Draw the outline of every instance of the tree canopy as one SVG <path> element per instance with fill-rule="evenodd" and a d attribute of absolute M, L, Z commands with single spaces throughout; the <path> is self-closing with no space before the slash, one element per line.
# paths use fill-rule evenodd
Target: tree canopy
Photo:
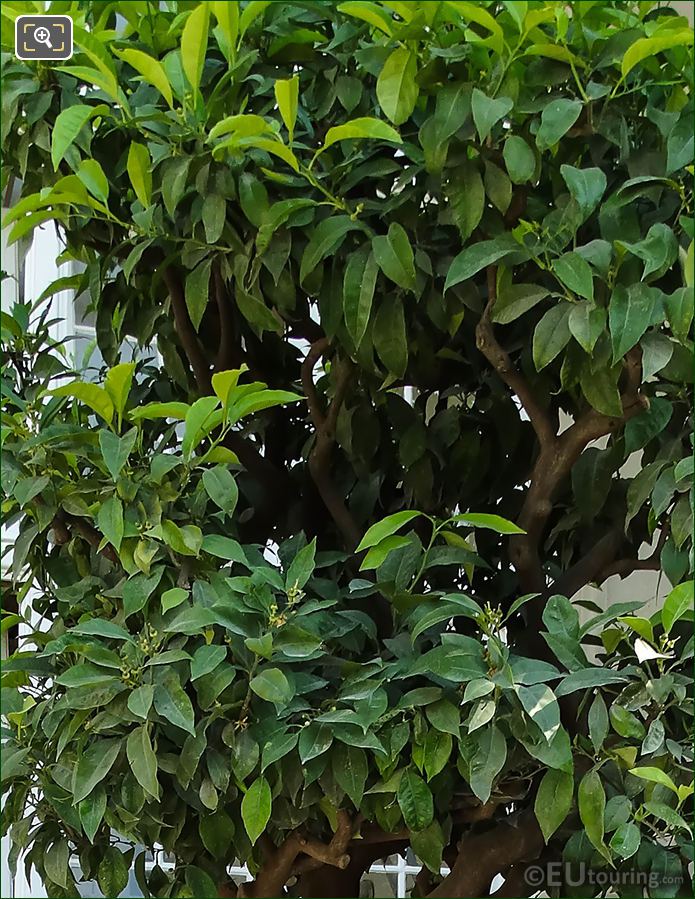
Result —
<path fill-rule="evenodd" d="M 532 859 L 644 874 L 649 896 L 688 895 L 692 752 L 689 743 L 692 601 L 693 31 L 673 10 L 650 3 L 557 2 L 51 2 L 74 19 L 75 54 L 65 66 L 14 59 L 14 19 L 33 4 L 3 2 L 3 190 L 20 192 L 6 219 L 12 242 L 54 222 L 78 271 L 3 313 L 3 521 L 20 523 L 13 559 L 20 619 L 30 631 L 4 669 L 6 829 L 56 897 L 74 895 L 71 853 L 107 896 L 122 892 L 132 862 L 145 895 L 203 897 L 233 892 L 224 871 L 235 858 L 247 863 L 255 878 L 238 896 L 354 896 L 370 862 L 411 846 L 424 865 L 414 896 L 488 896 L 496 873 L 507 878 L 501 895 L 533 894 L 522 865 Z M 50 297 L 62 289 L 89 300 L 105 365 L 96 382 L 70 368 L 49 335 Z M 661 571 L 674 589 L 654 614 L 636 600 L 605 608 L 571 600 L 584 586 L 649 568 Z M 113 837 L 173 853 L 175 870 L 150 869 Z M 159 354 L 123 362 L 126 339 Z M 564 884 L 560 895 L 600 895 L 595 886 Z"/>

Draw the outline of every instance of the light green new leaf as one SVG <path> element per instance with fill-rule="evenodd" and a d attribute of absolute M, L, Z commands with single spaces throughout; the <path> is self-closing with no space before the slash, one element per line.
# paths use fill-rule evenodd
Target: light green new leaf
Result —
<path fill-rule="evenodd" d="M 187 275 L 185 283 L 185 295 L 186 305 L 194 328 L 198 332 L 209 298 L 209 287 L 212 261 L 212 257 L 208 257 L 201 262 Z"/>
<path fill-rule="evenodd" d="M 362 539 L 355 552 L 360 552 L 378 544 L 386 537 L 397 532 L 403 526 L 422 514 L 416 511 L 402 511 L 393 514 L 383 519 L 370 527 Z"/>
<path fill-rule="evenodd" d="M 360 566 L 360 571 L 376 569 L 381 566 L 391 552 L 409 544 L 409 538 L 392 535 L 385 538 L 375 546 L 370 548 Z"/>
<path fill-rule="evenodd" d="M 127 168 L 128 175 L 136 195 L 143 207 L 148 208 L 151 202 L 152 181 L 150 152 L 145 145 L 137 142 L 132 142 L 128 153 Z"/>
<path fill-rule="evenodd" d="M 286 589 L 289 590 L 295 588 L 302 589 L 306 584 L 313 573 L 315 567 L 316 537 L 311 541 L 299 550 L 288 567 L 286 579 Z"/>
<path fill-rule="evenodd" d="M 336 7 L 340 12 L 366 22 L 375 27 L 390 37 L 393 32 L 393 22 L 384 9 L 374 2 L 366 2 L 366 0 L 349 0 Z"/>
<path fill-rule="evenodd" d="M 210 432 L 222 415 L 218 397 L 201 397 L 189 407 L 186 416 L 184 434 L 182 442 L 182 451 L 185 460 L 189 460 L 200 441 Z"/>
<path fill-rule="evenodd" d="M 356 349 L 360 346 L 369 322 L 376 283 L 378 275 L 378 266 L 373 254 L 368 247 L 363 247 L 349 257 L 345 270 L 343 289 L 343 313 L 347 330 L 354 342 Z"/>
<path fill-rule="evenodd" d="M 672 29 L 649 38 L 643 38 L 634 42 L 624 54 L 621 65 L 622 81 L 633 68 L 643 60 L 669 49 L 679 46 L 690 46 L 693 42 L 693 33 L 690 28 L 676 30 Z"/>
<path fill-rule="evenodd" d="M 546 843 L 566 818 L 571 808 L 573 795 L 573 776 L 563 771 L 550 769 L 545 774 L 540 784 L 536 798 L 534 808 L 535 813 Z"/>
<path fill-rule="evenodd" d="M 299 88 L 299 77 L 296 75 L 289 79 L 276 80 L 274 87 L 275 97 L 282 117 L 288 132 L 290 141 L 292 143 L 298 108 Z"/>
<path fill-rule="evenodd" d="M 136 367 L 136 363 L 122 363 L 115 366 L 109 370 L 106 376 L 104 385 L 105 389 L 113 403 L 116 413 L 120 416 L 124 412 L 130 391 L 134 372 Z"/>
<path fill-rule="evenodd" d="M 76 104 L 60 112 L 56 118 L 51 131 L 51 158 L 53 166 L 56 171 L 66 152 L 71 147 L 81 130 L 97 111 L 97 107 Z"/>
<path fill-rule="evenodd" d="M 103 418 L 110 425 L 114 414 L 113 403 L 106 390 L 94 384 L 76 381 L 48 392 L 55 396 L 68 396 L 73 397 L 86 405 Z"/>
<path fill-rule="evenodd" d="M 140 74 L 144 80 L 156 88 L 165 99 L 170 108 L 173 108 L 173 97 L 170 82 L 162 65 L 159 61 L 148 54 L 136 49 L 114 49 L 114 52 Z"/>
<path fill-rule="evenodd" d="M 572 100 L 565 98 L 561 98 L 550 101 L 541 114 L 541 122 L 536 137 L 536 142 L 539 149 L 544 150 L 556 144 L 576 122 L 582 110 L 582 103 L 577 100 Z"/>
<path fill-rule="evenodd" d="M 328 130 L 322 147 L 316 155 L 339 141 L 355 139 L 371 139 L 388 141 L 400 144 L 402 140 L 397 131 L 385 122 L 372 117 L 361 117 L 349 121 L 341 125 L 332 127 Z"/>
<path fill-rule="evenodd" d="M 254 845 L 267 826 L 271 814 L 272 804 L 272 796 L 270 786 L 265 777 L 261 776 L 255 780 L 242 799 L 241 808 L 242 817 L 246 831 L 252 845 Z"/>
<path fill-rule="evenodd" d="M 168 418 L 181 421 L 185 419 L 191 407 L 184 402 L 172 402 L 163 403 L 150 403 L 132 410 L 129 414 L 130 418 L 135 421 L 156 419 L 161 418 Z"/>
<path fill-rule="evenodd" d="M 685 617 L 690 613 L 691 618 L 694 606 L 694 589 L 695 583 L 691 580 L 676 586 L 669 594 L 664 603 L 662 614 L 662 623 L 665 634 L 669 634 L 675 622 Z"/>
<path fill-rule="evenodd" d="M 108 200 L 109 186 L 107 178 L 102 167 L 97 160 L 91 159 L 81 160 L 77 173 L 77 176 L 91 194 L 102 203 L 106 204 Z"/>
<path fill-rule="evenodd" d="M 181 37 L 181 58 L 183 69 L 194 92 L 199 88 L 206 56 L 209 27 L 209 8 L 207 2 L 202 2 L 191 12 L 186 21 Z"/>
<path fill-rule="evenodd" d="M 373 333 L 373 343 L 380 360 L 391 374 L 397 377 L 404 377 L 408 360 L 408 347 L 404 313 L 402 300 L 390 293 L 382 303 L 375 317 Z"/>
<path fill-rule="evenodd" d="M 115 494 L 100 505 L 97 520 L 97 524 L 99 529 L 110 544 L 119 552 L 124 534 L 124 528 L 123 507 L 119 498 Z"/>
<path fill-rule="evenodd" d="M 237 45 L 239 29 L 239 5 L 237 0 L 211 0 L 210 4 L 210 8 L 217 21 L 218 26 L 224 37 L 226 45 L 222 47 L 223 42 L 219 41 L 220 45 L 228 60 L 232 59 L 235 53 Z"/>
<path fill-rule="evenodd" d="M 678 796 L 678 788 L 670 776 L 660 769 L 655 767 L 637 767 L 630 770 L 630 774 L 641 779 L 664 786 L 673 792 Z"/>
<path fill-rule="evenodd" d="M 432 822 L 434 812 L 432 792 L 423 780 L 412 768 L 408 768 L 402 775 L 397 794 L 397 800 L 407 828 L 412 831 L 417 832 L 423 830 Z"/>
<path fill-rule="evenodd" d="M 548 310 L 535 328 L 533 339 L 533 358 L 536 369 L 540 371 L 552 361 L 564 349 L 571 337 L 568 320 L 573 305 L 564 301 Z"/>
<path fill-rule="evenodd" d="M 503 517 L 498 515 L 486 513 L 474 513 L 468 512 L 453 516 L 450 520 L 459 523 L 478 528 L 489 529 L 501 534 L 524 534 L 525 532 L 514 523 Z"/>
<path fill-rule="evenodd" d="M 387 118 L 396 125 L 402 124 L 409 118 L 413 111 L 418 97 L 419 87 L 416 81 L 417 71 L 416 55 L 405 47 L 400 47 L 392 52 L 387 59 L 377 80 L 376 92 L 379 104 Z"/>
<path fill-rule="evenodd" d="M 379 235 L 372 238 L 372 250 L 379 267 L 388 278 L 402 288 L 412 290 L 415 285 L 415 272 L 413 251 L 407 234 L 401 225 L 397 223 L 390 223 L 387 236 Z"/>
<path fill-rule="evenodd" d="M 552 266 L 554 272 L 563 285 L 580 296 L 592 301 L 594 300 L 593 274 L 591 268 L 584 258 L 575 252 L 569 252 L 553 261 Z"/>
<path fill-rule="evenodd" d="M 142 725 L 131 732 L 128 737 L 126 747 L 127 755 L 133 774 L 146 793 L 155 799 L 159 799 L 159 785 L 157 779 L 157 759 L 153 749 L 146 725 Z"/>
<path fill-rule="evenodd" d="M 473 118 L 481 144 L 485 142 L 492 129 L 513 107 L 513 100 L 507 97 L 502 97 L 494 99 L 487 96 L 477 88 L 472 90 L 471 106 Z"/>

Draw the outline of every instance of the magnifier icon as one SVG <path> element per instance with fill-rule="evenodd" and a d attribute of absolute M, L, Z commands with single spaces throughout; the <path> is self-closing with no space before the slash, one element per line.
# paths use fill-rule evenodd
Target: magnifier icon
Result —
<path fill-rule="evenodd" d="M 46 45 L 49 49 L 53 49 L 50 40 L 50 33 L 47 27 L 39 26 L 34 31 L 34 40 L 39 43 Z"/>

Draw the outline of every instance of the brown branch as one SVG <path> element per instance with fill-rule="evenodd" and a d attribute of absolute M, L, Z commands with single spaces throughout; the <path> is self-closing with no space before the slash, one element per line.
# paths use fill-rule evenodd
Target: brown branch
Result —
<path fill-rule="evenodd" d="M 490 885 L 495 875 L 517 863 L 537 857 L 543 849 L 544 841 L 534 813 L 530 810 L 521 815 L 515 827 L 503 822 L 489 830 L 479 833 L 471 833 L 465 836 L 459 845 L 458 855 L 449 875 L 429 893 L 427 897 L 477 897 L 489 895 Z"/>
<path fill-rule="evenodd" d="M 595 579 L 598 584 L 615 575 L 625 578 L 635 571 L 654 570 L 661 570 L 661 553 L 668 536 L 668 527 L 662 526 L 654 551 L 647 557 L 643 559 L 636 559 L 625 558 L 616 560 L 601 570 Z"/>
<path fill-rule="evenodd" d="M 307 398 L 309 414 L 315 428 L 315 441 L 308 460 L 308 467 L 322 500 L 342 534 L 347 547 L 351 551 L 355 548 L 361 537 L 361 533 L 331 477 L 330 466 L 333 447 L 335 443 L 335 429 L 338 415 L 344 401 L 351 375 L 351 366 L 348 361 L 336 362 L 337 375 L 334 395 L 324 415 L 313 378 L 314 366 L 329 347 L 328 338 L 323 337 L 312 345 L 302 365 L 301 376 L 304 392 Z"/>
<path fill-rule="evenodd" d="M 98 548 L 102 540 L 102 535 L 89 523 L 78 517 L 61 510 L 55 517 L 51 525 L 54 535 L 54 545 L 62 545 L 68 542 L 74 531 L 102 555 L 116 565 L 120 562 L 118 554 L 113 546 L 108 542 L 100 551 Z"/>
<path fill-rule="evenodd" d="M 488 301 L 476 328 L 476 346 L 489 361 L 499 376 L 518 397 L 527 413 L 542 447 L 553 443 L 555 439 L 555 429 L 551 416 L 538 400 L 523 375 L 517 370 L 508 353 L 497 341 L 491 319 L 491 313 L 497 297 L 496 290 L 497 267 L 493 265 L 487 267 Z"/>
<path fill-rule="evenodd" d="M 214 293 L 220 324 L 220 336 L 217 355 L 214 366 L 215 372 L 227 370 L 240 367 L 240 360 L 236 351 L 234 336 L 234 319 L 231 308 L 230 299 L 223 279 L 219 262 L 216 261 L 213 266 L 213 273 Z"/>
<path fill-rule="evenodd" d="M 191 366 L 199 391 L 206 396 L 212 392 L 210 367 L 206 359 L 189 315 L 181 282 L 173 267 L 167 266 L 163 271 L 163 278 L 170 296 L 176 331 Z"/>

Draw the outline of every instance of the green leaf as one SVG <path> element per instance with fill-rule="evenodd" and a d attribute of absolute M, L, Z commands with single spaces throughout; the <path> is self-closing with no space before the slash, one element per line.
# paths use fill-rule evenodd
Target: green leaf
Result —
<path fill-rule="evenodd" d="M 315 228 L 302 257 L 300 269 L 300 283 L 306 278 L 326 256 L 336 251 L 343 242 L 348 231 L 358 227 L 357 223 L 352 220 L 350 216 L 344 215 L 339 215 L 326 218 Z"/>
<path fill-rule="evenodd" d="M 593 371 L 587 366 L 582 369 L 580 377 L 581 389 L 588 402 L 598 411 L 608 416 L 615 417 L 621 417 L 623 413 L 622 404 L 617 385 L 618 372 L 603 368 Z"/>
<path fill-rule="evenodd" d="M 607 861 L 611 862 L 611 855 L 604 842 L 604 815 L 606 803 L 605 792 L 598 771 L 592 770 L 583 777 L 578 788 L 578 804 L 580 817 L 585 829 L 586 835 L 592 844 Z"/>
<path fill-rule="evenodd" d="M 125 629 L 111 621 L 94 618 L 72 628 L 72 632 L 79 634 L 91 636 L 99 636 L 111 639 L 133 642 L 133 639 Z"/>
<path fill-rule="evenodd" d="M 77 173 L 77 176 L 91 194 L 102 203 L 106 204 L 108 200 L 109 186 L 107 178 L 101 166 L 98 161 L 91 159 L 81 160 Z"/>
<path fill-rule="evenodd" d="M 362 539 L 356 550 L 358 553 L 378 544 L 386 537 L 397 532 L 400 528 L 422 514 L 416 511 L 402 511 L 393 514 L 383 519 L 370 527 Z"/>
<path fill-rule="evenodd" d="M 645 737 L 646 733 L 645 727 L 637 716 L 623 707 L 613 703 L 610 707 L 609 712 L 609 716 L 612 727 L 620 736 L 630 739 L 641 740 Z"/>
<path fill-rule="evenodd" d="M 412 290 L 415 285 L 415 272 L 413 252 L 407 234 L 401 225 L 397 223 L 390 223 L 387 236 L 375 236 L 372 240 L 372 248 L 374 256 L 379 267 L 388 278 L 402 288 Z"/>
<path fill-rule="evenodd" d="M 472 115 L 479 137 L 480 143 L 484 144 L 492 129 L 503 117 L 509 113 L 513 106 L 513 100 L 507 97 L 493 99 L 487 96 L 477 88 L 473 88 L 471 102 Z"/>
<path fill-rule="evenodd" d="M 271 788 L 265 777 L 261 776 L 255 780 L 242 799 L 241 808 L 242 817 L 245 828 L 252 845 L 254 845 L 259 837 L 264 831 L 270 819 L 272 804 Z"/>
<path fill-rule="evenodd" d="M 398 132 L 382 120 L 370 117 L 359 117 L 338 126 L 331 127 L 326 134 L 323 145 L 317 155 L 332 145 L 342 140 L 363 139 L 371 139 L 394 142 L 400 144 L 402 140 Z"/>
<path fill-rule="evenodd" d="M 346 793 L 358 810 L 363 796 L 368 772 L 367 758 L 363 749 L 339 743 L 332 754 L 332 771 L 336 782 Z"/>
<path fill-rule="evenodd" d="M 235 830 L 233 821 L 224 810 L 219 809 L 212 814 L 201 817 L 199 821 L 199 831 L 202 842 L 206 849 L 215 859 L 224 859 L 234 838 Z M 225 0 L 224 5 L 228 5 Z"/>
<path fill-rule="evenodd" d="M 129 710 L 139 718 L 146 719 L 153 702 L 154 692 L 154 687 L 150 684 L 145 684 L 132 691 L 128 698 L 127 705 Z"/>
<path fill-rule="evenodd" d="M 397 794 L 397 800 L 407 828 L 415 832 L 421 831 L 430 825 L 433 819 L 434 811 L 432 794 L 428 786 L 412 768 L 408 768 L 403 772 Z"/>
<path fill-rule="evenodd" d="M 112 432 L 103 429 L 99 431 L 99 443 L 104 461 L 113 481 L 117 481 L 121 471 L 136 444 L 138 433 L 137 429 L 133 428 L 120 438 Z"/>
<path fill-rule="evenodd" d="M 57 115 L 51 131 L 51 159 L 53 167 L 57 171 L 59 165 L 66 153 L 90 118 L 99 112 L 101 108 L 77 104 L 63 110 Z"/>
<path fill-rule="evenodd" d="M 393 32 L 392 25 L 392 21 L 384 9 L 375 3 L 362 0 L 349 0 L 336 7 L 340 12 L 366 22 L 375 27 L 390 37 Z"/>
<path fill-rule="evenodd" d="M 463 242 L 467 241 L 479 224 L 485 209 L 485 188 L 477 165 L 472 160 L 463 160 L 450 174 L 445 186 L 445 192 L 448 198 L 452 217 L 458 229 Z"/>
<path fill-rule="evenodd" d="M 453 742 L 450 734 L 434 729 L 428 731 L 425 741 L 423 756 L 423 761 L 424 767 L 428 782 L 442 771 L 448 764 L 451 754 Z"/>
<path fill-rule="evenodd" d="M 619 826 L 611 838 L 610 845 L 611 850 L 617 855 L 623 859 L 631 858 L 637 851 L 641 841 L 641 835 L 639 827 L 633 823 L 629 822 Z"/>
<path fill-rule="evenodd" d="M 678 244 L 673 230 L 663 223 L 656 223 L 650 227 L 646 236 L 643 240 L 633 243 L 620 241 L 618 245 L 645 262 L 641 280 L 645 281 L 651 275 L 659 276 L 671 267 L 678 255 Z"/>
<path fill-rule="evenodd" d="M 505 234 L 494 239 L 480 242 L 464 249 L 453 260 L 447 274 L 445 285 L 445 291 L 459 283 L 472 277 L 484 268 L 496 262 L 513 252 L 524 251 L 511 235 Z"/>
<path fill-rule="evenodd" d="M 533 336 L 533 358 L 536 369 L 540 371 L 559 355 L 571 338 L 569 327 L 569 316 L 572 309 L 572 304 L 565 302 L 560 302 L 547 311 L 536 327 Z"/>
<path fill-rule="evenodd" d="M 294 130 L 297 114 L 299 93 L 299 77 L 296 75 L 289 79 L 275 81 L 274 88 L 275 97 L 284 123 L 288 131 L 290 143 L 293 140 Z"/>
<path fill-rule="evenodd" d="M 273 703 L 279 711 L 287 706 L 294 696 L 294 691 L 284 673 L 276 668 L 270 668 L 257 674 L 250 682 L 250 689 L 262 699 Z"/>
<path fill-rule="evenodd" d="M 95 788 L 93 792 L 79 803 L 78 811 L 81 825 L 85 834 L 91 843 L 94 843 L 94 838 L 102 821 L 106 807 L 107 802 L 106 791 L 103 785 L 101 784 Z"/>
<path fill-rule="evenodd" d="M 70 848 L 66 840 L 58 838 L 43 855 L 44 870 L 50 881 L 67 890 L 70 875 L 69 866 Z"/>
<path fill-rule="evenodd" d="M 209 244 L 215 244 L 220 238 L 224 229 L 226 218 L 226 201 L 224 197 L 218 194 L 210 194 L 204 198 L 202 213 L 202 219 L 205 231 L 206 239 Z"/>
<path fill-rule="evenodd" d="M 114 548 L 119 553 L 124 533 L 124 528 L 123 507 L 119 498 L 114 495 L 100 505 L 97 520 L 97 524 L 99 529 L 107 540 Z"/>
<path fill-rule="evenodd" d="M 381 361 L 389 372 L 396 377 L 404 377 L 408 360 L 408 348 L 404 313 L 402 301 L 390 293 L 382 303 L 375 317 L 373 336 L 374 347 Z"/>
<path fill-rule="evenodd" d="M 303 588 L 313 573 L 315 566 L 316 538 L 314 537 L 311 542 L 306 545 L 299 550 L 288 567 L 286 578 L 286 590 Z"/>
<path fill-rule="evenodd" d="M 217 535 L 205 535 L 203 539 L 202 549 L 211 555 L 230 561 L 236 561 L 248 567 L 248 562 L 242 547 L 236 540 Z"/>
<path fill-rule="evenodd" d="M 72 782 L 73 802 L 77 804 L 90 795 L 96 786 L 106 777 L 113 765 L 120 751 L 121 745 L 121 739 L 99 739 L 79 755 L 74 769 Z"/>
<path fill-rule="evenodd" d="M 548 769 L 541 781 L 535 801 L 534 810 L 546 843 L 564 821 L 569 813 L 572 804 L 574 780 L 572 775 L 560 770 Z"/>
<path fill-rule="evenodd" d="M 669 634 L 674 624 L 679 620 L 687 616 L 692 618 L 693 606 L 693 596 L 695 583 L 691 580 L 676 586 L 669 594 L 664 603 L 661 617 L 663 629 L 665 634 Z"/>
<path fill-rule="evenodd" d="M 168 214 L 173 220 L 179 202 L 182 198 L 188 184 L 188 172 L 192 160 L 190 156 L 182 156 L 169 160 L 166 164 L 163 173 L 161 188 L 162 198 Z"/>
<path fill-rule="evenodd" d="M 127 740 L 127 755 L 133 774 L 146 793 L 155 799 L 159 799 L 159 784 L 157 780 L 157 759 L 152 747 L 146 724 L 131 731 Z"/>
<path fill-rule="evenodd" d="M 442 732 L 450 734 L 458 739 L 460 732 L 460 715 L 458 707 L 446 699 L 441 699 L 425 707 L 426 715 L 433 727 Z"/>
<path fill-rule="evenodd" d="M 579 690 L 588 689 L 594 687 L 623 683 L 628 678 L 613 669 L 595 667 L 576 671 L 565 677 L 555 689 L 555 693 L 558 698 Z"/>
<path fill-rule="evenodd" d="M 128 175 L 136 195 L 143 207 L 147 208 L 151 202 L 152 181 L 151 166 L 151 160 L 149 152 L 145 145 L 137 142 L 132 142 L 128 153 L 127 168 Z"/>
<path fill-rule="evenodd" d="M 185 882 L 191 896 L 195 899 L 217 899 L 219 893 L 214 881 L 208 873 L 199 867 L 188 864 L 185 869 Z"/>
<path fill-rule="evenodd" d="M 113 403 L 116 412 L 119 416 L 123 414 L 130 392 L 134 372 L 136 367 L 135 363 L 122 363 L 111 368 L 107 373 L 104 386 L 106 391 Z"/>
<path fill-rule="evenodd" d="M 179 679 L 175 673 L 166 670 L 162 676 L 162 681 L 155 686 L 154 699 L 154 707 L 158 714 L 174 725 L 194 735 L 194 709 L 188 696 L 183 690 Z"/>
<path fill-rule="evenodd" d="M 314 722 L 303 728 L 300 733 L 298 748 L 300 759 L 304 764 L 326 752 L 330 747 L 333 741 L 333 735 L 330 727 L 326 725 L 321 725 Z"/>
<path fill-rule="evenodd" d="M 611 297 L 609 307 L 609 325 L 612 343 L 614 361 L 621 360 L 631 348 L 636 345 L 651 323 L 656 303 L 660 296 L 660 291 L 640 283 L 626 287 L 617 285 Z"/>
<path fill-rule="evenodd" d="M 551 742 L 560 727 L 560 715 L 559 706 L 552 690 L 546 684 L 537 684 L 527 687 L 521 686 L 517 687 L 516 691 L 522 705 L 527 714 L 542 732 L 547 742 Z"/>
<path fill-rule="evenodd" d="M 229 516 L 233 515 L 238 499 L 239 493 L 235 478 L 227 468 L 218 465 L 203 472 L 202 481 L 206 491 L 211 500 L 223 511 Z"/>
<path fill-rule="evenodd" d="M 103 896 L 110 897 L 118 897 L 127 886 L 129 877 L 129 869 L 124 856 L 116 846 L 108 846 L 104 851 L 97 870 L 97 882 Z"/>
<path fill-rule="evenodd" d="M 410 841 L 413 852 L 433 874 L 439 875 L 442 864 L 442 857 L 445 841 L 441 826 L 435 819 L 426 829 L 410 835 Z"/>
<path fill-rule="evenodd" d="M 516 184 L 521 184 L 531 180 L 534 175 L 536 167 L 536 158 L 532 149 L 521 136 L 509 135 L 503 144 L 503 157 L 511 181 Z"/>
<path fill-rule="evenodd" d="M 161 597 L 162 612 L 165 613 L 171 609 L 176 607 L 182 603 L 188 596 L 188 592 L 186 589 L 175 587 L 164 592 Z"/>
<path fill-rule="evenodd" d="M 594 299 L 593 274 L 589 264 L 578 254 L 574 252 L 569 252 L 555 260 L 552 265 L 553 270 L 563 285 L 573 292 L 591 301 Z"/>
<path fill-rule="evenodd" d="M 664 295 L 667 318 L 674 336 L 683 344 L 688 338 L 693 318 L 693 312 L 695 305 L 695 300 L 692 286 L 677 289 L 670 295 Z M 694 240 L 690 245 L 691 251 L 695 244 Z"/>
<path fill-rule="evenodd" d="M 128 579 L 123 586 L 123 597 L 124 619 L 131 615 L 143 609 L 147 601 L 161 581 L 164 570 L 160 565 L 149 577 L 142 574 L 138 574 Z"/>
<path fill-rule="evenodd" d="M 206 56 L 209 27 L 209 10 L 208 3 L 204 2 L 193 9 L 186 21 L 181 37 L 181 60 L 183 69 L 194 93 L 198 91 L 200 84 Z"/>
<path fill-rule="evenodd" d="M 163 66 L 157 59 L 137 49 L 114 49 L 114 53 L 122 59 L 140 74 L 144 80 L 156 88 L 165 99 L 170 108 L 173 108 L 173 97 L 170 83 Z"/>
<path fill-rule="evenodd" d="M 211 672 L 226 658 L 227 651 L 226 646 L 216 645 L 205 645 L 198 647 L 193 656 L 191 663 L 191 680 L 193 681 Z"/>
<path fill-rule="evenodd" d="M 604 701 L 600 693 L 597 693 L 589 710 L 588 719 L 589 732 L 592 744 L 596 752 L 599 752 L 608 733 L 609 725 L 608 712 Z"/>
<path fill-rule="evenodd" d="M 349 256 L 345 270 L 343 289 L 343 313 L 347 330 L 354 342 L 356 348 L 359 348 L 366 331 L 369 321 L 378 273 L 378 266 L 373 254 L 368 247 L 364 247 Z"/>
<path fill-rule="evenodd" d="M 198 332 L 209 298 L 209 289 L 212 261 L 212 257 L 207 257 L 188 273 L 185 283 L 185 301 L 194 328 Z"/>
<path fill-rule="evenodd" d="M 523 534 L 526 532 L 515 524 L 502 516 L 486 513 L 476 513 L 466 512 L 454 516 L 449 520 L 476 528 L 489 529 L 497 533 L 506 535 L 517 534 Z"/>
<path fill-rule="evenodd" d="M 582 103 L 577 100 L 572 100 L 565 98 L 561 98 L 550 101 L 545 107 L 541 115 L 541 122 L 536 137 L 536 142 L 539 149 L 544 150 L 558 143 L 559 141 L 576 122 L 582 110 Z"/>
<path fill-rule="evenodd" d="M 623 55 L 621 66 L 622 79 L 626 77 L 633 68 L 645 59 L 677 46 L 690 46 L 693 42 L 693 34 L 690 28 L 670 29 L 652 37 L 639 39 L 632 44 Z"/>
<path fill-rule="evenodd" d="M 670 401 L 662 397 L 652 397 L 648 408 L 641 411 L 627 422 L 625 429 L 625 450 L 628 455 L 642 448 L 664 431 L 673 414 L 673 406 Z"/>
<path fill-rule="evenodd" d="M 374 547 L 370 548 L 360 566 L 360 571 L 367 570 L 372 570 L 381 566 L 391 552 L 402 547 L 410 544 L 410 540 L 406 537 L 401 537 L 396 535 L 392 535 L 385 538 L 378 544 Z"/>
<path fill-rule="evenodd" d="M 492 312 L 492 321 L 502 324 L 509 324 L 523 314 L 528 311 L 549 295 L 549 290 L 539 285 L 522 283 L 514 285 L 500 285 L 495 303 Z"/>
<path fill-rule="evenodd" d="M 607 179 L 605 173 L 600 169 L 595 167 L 584 169 L 580 169 L 564 164 L 560 168 L 561 174 L 567 186 L 571 196 L 577 203 L 585 221 L 598 206 L 607 186 Z"/>
<path fill-rule="evenodd" d="M 54 389 L 48 392 L 55 396 L 68 396 L 73 397 L 86 405 L 103 418 L 110 425 L 114 414 L 113 403 L 106 391 L 97 385 L 78 381 L 68 384 Z"/>
<path fill-rule="evenodd" d="M 473 736 L 475 750 L 470 765 L 470 785 L 473 792 L 483 804 L 487 803 L 491 795 L 493 782 L 504 766 L 507 756 L 507 746 L 503 733 L 494 723 L 492 726 L 476 732 Z"/>
<path fill-rule="evenodd" d="M 198 557 L 202 546 L 203 537 L 200 528 L 194 525 L 185 525 L 181 528 L 173 522 L 167 520 L 162 522 L 160 528 L 162 537 L 167 545 L 176 552 L 182 555 Z"/>
<path fill-rule="evenodd" d="M 135 421 L 146 420 L 161 418 L 169 418 L 181 421 L 185 419 L 191 407 L 187 404 L 182 402 L 169 402 L 165 403 L 150 403 L 132 410 L 129 414 L 130 418 Z"/>
<path fill-rule="evenodd" d="M 510 179 L 502 169 L 490 162 L 486 160 L 485 165 L 484 183 L 486 193 L 493 204 L 502 214 L 506 213 L 510 205 L 512 194 L 512 187 Z"/>
<path fill-rule="evenodd" d="M 404 47 L 400 47 L 392 52 L 387 59 L 377 79 L 376 93 L 379 104 L 387 118 L 397 126 L 403 123 L 412 115 L 420 91 L 416 81 L 417 71 L 416 55 Z"/>
<path fill-rule="evenodd" d="M 605 309 L 596 306 L 589 302 L 574 304 L 568 317 L 568 326 L 571 334 L 587 354 L 591 355 L 598 339 L 605 329 L 606 323 L 606 314 Z"/>

